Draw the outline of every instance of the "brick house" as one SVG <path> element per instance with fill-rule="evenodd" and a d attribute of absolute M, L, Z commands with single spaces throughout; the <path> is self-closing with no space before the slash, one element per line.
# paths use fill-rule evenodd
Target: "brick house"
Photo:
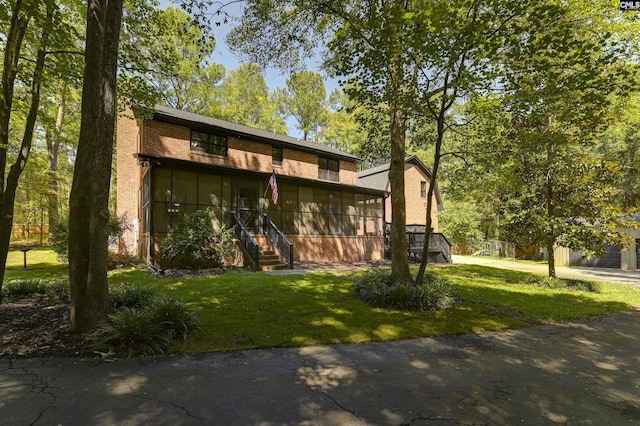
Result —
<path fill-rule="evenodd" d="M 432 178 L 432 173 L 418 157 L 413 156 L 406 158 L 404 170 L 406 209 L 407 237 L 410 260 L 419 261 L 422 255 L 426 220 L 428 188 Z M 436 181 L 433 196 L 431 215 L 431 223 L 432 233 L 429 248 L 429 262 L 446 263 L 451 262 L 451 245 L 444 235 L 438 232 L 438 212 L 443 208 L 440 190 Z M 389 170 L 390 162 L 382 165 L 357 172 L 357 182 L 359 186 L 390 192 Z M 391 200 L 388 196 L 385 201 L 385 252 L 388 258 L 390 255 L 390 244 Z"/>
<path fill-rule="evenodd" d="M 238 124 L 158 105 L 151 118 L 134 118 L 130 111 L 119 118 L 117 128 L 117 213 L 129 217 L 133 229 L 123 237 L 129 252 L 145 257 L 152 264 L 158 260 L 159 242 L 174 229 L 183 214 L 206 208 L 212 210 L 212 221 L 216 227 L 231 226 L 239 223 L 237 237 L 243 249 L 243 261 L 251 260 L 260 248 L 271 251 L 291 243 L 291 260 L 280 250 L 283 257 L 291 266 L 294 261 L 380 260 L 384 254 L 384 205 L 385 191 L 357 186 L 356 174 L 357 157 L 327 146 Z M 279 196 L 277 204 L 273 202 L 268 182 L 272 172 L 276 174 Z"/>

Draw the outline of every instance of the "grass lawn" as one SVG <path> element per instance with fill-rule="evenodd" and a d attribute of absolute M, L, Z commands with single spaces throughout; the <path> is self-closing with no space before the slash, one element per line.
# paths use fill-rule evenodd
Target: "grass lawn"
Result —
<path fill-rule="evenodd" d="M 640 304 L 640 291 L 626 284 L 599 284 L 599 292 L 589 292 L 541 288 L 524 284 L 530 274 L 473 265 L 434 267 L 436 272 L 449 278 L 456 288 L 458 303 L 452 308 L 437 312 L 410 312 L 372 308 L 356 299 L 350 286 L 360 272 L 340 273 L 316 273 L 278 276 L 236 270 L 220 276 L 175 278 L 153 278 L 144 270 L 112 271 L 109 276 L 110 286 L 138 283 L 184 301 L 195 310 L 201 321 L 201 331 L 191 336 L 186 343 L 173 348 L 175 352 L 200 352 L 239 349 L 390 340 L 494 330 L 581 319 L 607 314 Z M 28 253 L 29 271 L 22 270 L 22 252 L 10 253 L 6 279 L 45 277 L 61 278 L 66 276 L 66 265 L 58 263 L 50 251 L 34 250 Z"/>

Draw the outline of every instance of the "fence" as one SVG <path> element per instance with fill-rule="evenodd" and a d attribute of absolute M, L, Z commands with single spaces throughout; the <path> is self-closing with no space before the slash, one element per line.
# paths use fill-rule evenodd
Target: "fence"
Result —
<path fill-rule="evenodd" d="M 12 225 L 11 242 L 25 242 L 25 241 L 37 243 L 45 243 L 49 241 L 49 225 L 19 224 Z"/>

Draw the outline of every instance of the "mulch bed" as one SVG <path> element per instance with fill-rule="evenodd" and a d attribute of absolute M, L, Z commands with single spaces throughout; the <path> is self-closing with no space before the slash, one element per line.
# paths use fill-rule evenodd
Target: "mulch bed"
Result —
<path fill-rule="evenodd" d="M 58 357 L 100 356 L 93 352 L 91 347 L 96 338 L 86 335 L 77 335 L 69 333 L 69 305 L 57 296 L 47 294 L 18 299 L 7 298 L 0 306 L 0 358 Z"/>

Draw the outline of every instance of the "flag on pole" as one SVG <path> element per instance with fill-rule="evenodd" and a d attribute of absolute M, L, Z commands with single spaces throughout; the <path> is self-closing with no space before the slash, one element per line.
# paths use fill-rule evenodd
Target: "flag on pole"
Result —
<path fill-rule="evenodd" d="M 272 171 L 272 174 L 268 182 L 271 188 L 272 192 L 272 200 L 275 205 L 277 205 L 278 201 L 278 189 L 275 172 L 276 171 Z"/>

